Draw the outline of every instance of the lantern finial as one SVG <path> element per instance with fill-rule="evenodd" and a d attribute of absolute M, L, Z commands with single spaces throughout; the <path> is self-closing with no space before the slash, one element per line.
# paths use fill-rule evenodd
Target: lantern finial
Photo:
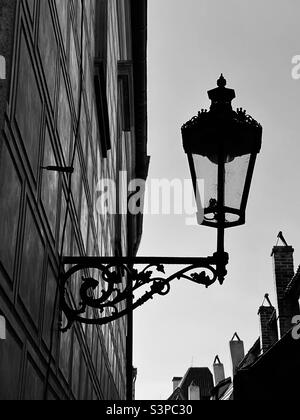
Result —
<path fill-rule="evenodd" d="M 232 107 L 231 103 L 234 98 L 235 100 L 235 92 L 233 89 L 229 89 L 226 87 L 227 83 L 226 79 L 224 77 L 222 73 L 221 75 L 217 82 L 217 87 L 209 91 L 208 94 L 209 98 L 212 102 L 210 110 L 213 111 L 218 111 L 222 112 L 226 111 L 226 110 L 231 112 L 232 111 Z"/>
<path fill-rule="evenodd" d="M 217 86 L 220 87 L 226 87 L 227 83 L 226 79 L 224 78 L 223 74 L 223 72 L 217 82 Z"/>

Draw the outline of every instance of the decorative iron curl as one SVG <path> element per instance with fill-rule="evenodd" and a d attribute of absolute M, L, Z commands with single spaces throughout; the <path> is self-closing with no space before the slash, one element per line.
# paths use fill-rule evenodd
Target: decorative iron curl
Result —
<path fill-rule="evenodd" d="M 60 286 L 60 306 L 66 317 L 68 323 L 63 327 L 61 324 L 61 331 L 65 332 L 70 329 L 74 322 L 77 322 L 89 325 L 103 325 L 124 317 L 134 310 L 150 300 L 156 295 L 165 296 L 170 292 L 171 288 L 170 283 L 174 280 L 185 279 L 200 285 L 204 285 L 207 288 L 215 283 L 218 277 L 217 268 L 212 267 L 216 263 L 207 259 L 198 260 L 198 263 L 191 264 L 169 276 L 166 275 L 165 266 L 169 263 L 156 263 L 149 259 L 149 263 L 141 270 L 137 270 L 133 264 L 116 262 L 107 264 L 101 262 L 101 258 L 97 259 L 93 259 L 88 263 L 80 263 L 75 265 L 66 272 L 62 274 Z M 91 277 L 81 277 L 82 282 L 79 292 L 80 298 L 79 307 L 76 308 L 67 292 L 68 283 L 71 281 L 75 274 L 90 269 L 96 269 L 101 273 L 102 281 L 106 286 L 106 288 L 97 280 Z M 134 294 L 149 284 L 150 287 L 141 297 L 135 298 Z M 86 315 L 88 307 L 95 312 L 91 319 Z M 102 288 L 98 296 L 100 297 L 95 297 L 95 292 L 99 287 Z M 175 265 L 184 265 L 179 263 Z M 141 265 L 138 261 L 136 264 Z"/>

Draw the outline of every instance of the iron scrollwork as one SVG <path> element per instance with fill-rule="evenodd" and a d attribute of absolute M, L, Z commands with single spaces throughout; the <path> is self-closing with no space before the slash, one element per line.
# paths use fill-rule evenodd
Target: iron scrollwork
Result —
<path fill-rule="evenodd" d="M 218 271 L 217 267 L 219 259 L 215 256 L 206 258 L 194 259 L 188 258 L 184 259 L 144 258 L 80 258 L 65 258 L 64 263 L 72 266 L 69 270 L 62 274 L 60 286 L 60 305 L 68 323 L 60 329 L 65 332 L 76 322 L 92 325 L 103 325 L 121 318 L 150 300 L 156 295 L 164 296 L 168 294 L 171 288 L 170 283 L 174 280 L 183 279 L 208 287 L 215 283 L 218 278 Z M 69 282 L 74 280 L 78 281 L 78 275 L 82 271 L 85 275 L 81 279 L 79 290 L 80 301 L 77 305 L 71 297 Z M 185 267 L 171 275 L 166 274 L 165 265 L 185 265 Z M 98 280 L 89 274 L 91 270 L 98 271 Z M 137 269 L 143 265 L 142 269 Z"/>

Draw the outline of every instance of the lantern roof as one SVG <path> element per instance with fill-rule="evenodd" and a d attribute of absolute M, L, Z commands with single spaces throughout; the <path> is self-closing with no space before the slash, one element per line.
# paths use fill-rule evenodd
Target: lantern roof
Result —
<path fill-rule="evenodd" d="M 259 153 L 262 141 L 262 126 L 250 116 L 242 108 L 238 108 L 235 112 L 232 108 L 231 102 L 236 96 L 234 90 L 226 88 L 227 83 L 222 73 L 217 83 L 218 87 L 208 92 L 208 95 L 212 102 L 211 106 L 209 111 L 203 109 L 182 127 L 182 131 L 183 143 L 186 153 L 198 154 L 204 156 L 208 156 L 216 153 L 220 146 L 233 157 L 242 156 L 251 153 Z"/>

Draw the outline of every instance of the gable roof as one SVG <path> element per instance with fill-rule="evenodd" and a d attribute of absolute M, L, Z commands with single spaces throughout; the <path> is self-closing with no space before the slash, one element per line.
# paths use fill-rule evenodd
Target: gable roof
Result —
<path fill-rule="evenodd" d="M 213 378 L 212 374 L 208 368 L 197 368 L 193 367 L 188 370 L 182 380 L 178 387 L 169 398 L 169 400 L 176 399 L 188 400 L 188 391 L 191 384 L 198 386 L 200 389 L 200 400 L 206 400 L 210 399 L 211 393 L 214 386 Z"/>

